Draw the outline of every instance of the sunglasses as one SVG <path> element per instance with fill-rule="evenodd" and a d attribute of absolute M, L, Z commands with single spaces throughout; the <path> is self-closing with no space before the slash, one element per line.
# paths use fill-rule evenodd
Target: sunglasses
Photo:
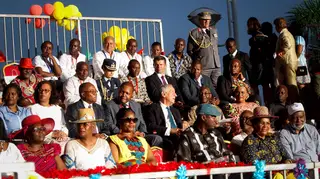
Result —
<path fill-rule="evenodd" d="M 122 120 L 124 123 L 127 122 L 129 123 L 132 122 L 136 123 L 138 120 L 137 118 L 131 118 L 127 117 L 129 118 L 123 118 Z"/>
<path fill-rule="evenodd" d="M 33 132 L 42 132 L 46 131 L 46 128 L 44 127 L 34 127 L 33 130 Z"/>

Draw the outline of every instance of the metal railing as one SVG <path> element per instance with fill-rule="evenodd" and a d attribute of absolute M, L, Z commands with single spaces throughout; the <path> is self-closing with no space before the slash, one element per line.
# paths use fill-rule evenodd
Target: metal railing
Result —
<path fill-rule="evenodd" d="M 256 171 L 255 166 L 244 166 L 242 167 L 235 167 L 217 168 L 205 169 L 187 170 L 186 176 L 191 176 L 195 179 L 199 176 L 204 176 L 202 175 L 210 176 L 210 178 L 213 178 L 213 175 L 224 175 L 225 179 L 227 179 L 230 174 L 239 174 L 238 178 L 245 179 L 245 173 L 252 173 Z M 126 174 L 107 176 L 101 176 L 101 179 L 138 179 L 157 178 L 161 178 L 172 177 L 176 176 L 176 171 L 166 171 L 164 172 L 158 172 L 140 173 Z M 26 176 L 26 172 L 30 172 L 34 171 L 34 165 L 31 163 L 17 163 L 13 164 L 0 164 L 0 174 L 2 173 L 11 172 L 18 173 L 17 178 L 23 178 Z M 265 172 L 267 174 L 269 174 L 269 178 L 272 179 L 272 172 L 275 171 L 282 172 L 284 179 L 286 179 L 288 172 L 296 167 L 296 164 L 275 164 L 273 165 L 266 165 Z M 318 179 L 319 177 L 319 173 L 320 163 L 307 163 L 306 168 L 313 171 L 313 178 Z M 79 179 L 82 178 L 89 178 L 87 177 L 75 177 Z"/>
<path fill-rule="evenodd" d="M 141 51 L 146 54 L 150 54 L 150 47 L 153 42 L 158 41 L 163 45 L 163 40 L 162 23 L 160 19 L 121 18 L 86 17 L 76 18 L 72 18 L 69 20 L 74 20 L 77 26 L 74 30 L 68 31 L 62 26 L 59 26 L 57 21 L 50 19 L 50 16 L 40 15 L 42 16 L 23 15 L 9 14 L 0 14 L 0 39 L 4 39 L 0 43 L 0 49 L 5 55 L 7 59 L 6 63 L 18 62 L 21 57 L 28 57 L 32 58 L 41 52 L 40 46 L 43 41 L 50 40 L 54 45 L 54 55 L 58 55 L 60 51 L 63 53 L 68 51 L 69 41 L 73 38 L 77 38 L 81 40 L 82 53 L 88 55 L 89 53 L 93 55 L 96 52 L 102 49 L 102 33 L 110 30 L 108 29 L 113 26 L 117 26 L 120 28 L 126 28 L 129 33 L 138 41 L 138 50 L 144 49 Z M 36 24 L 34 23 L 36 19 L 44 19 L 46 23 L 43 28 L 36 28 Z M 120 39 L 114 39 L 121 41 L 121 46 L 123 46 L 122 31 L 120 31 Z M 30 19 L 32 23 L 27 23 Z"/>

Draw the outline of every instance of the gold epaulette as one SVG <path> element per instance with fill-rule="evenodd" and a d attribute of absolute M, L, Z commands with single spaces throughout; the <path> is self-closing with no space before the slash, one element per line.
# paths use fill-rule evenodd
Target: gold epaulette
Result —
<path fill-rule="evenodd" d="M 203 41 L 205 41 L 204 35 L 203 37 L 201 41 L 202 42 L 200 42 L 193 37 L 191 33 L 192 31 L 191 32 L 190 30 L 189 35 L 194 42 L 200 47 L 198 48 L 207 48 L 212 45 L 211 41 L 207 44 Z"/>

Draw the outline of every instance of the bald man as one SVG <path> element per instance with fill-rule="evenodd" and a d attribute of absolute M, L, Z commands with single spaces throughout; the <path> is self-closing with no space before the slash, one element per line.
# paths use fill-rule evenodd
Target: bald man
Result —
<path fill-rule="evenodd" d="M 116 46 L 114 38 L 112 36 L 108 36 L 104 39 L 103 44 L 103 49 L 94 54 L 92 63 L 94 72 L 94 79 L 98 80 L 99 79 L 103 76 L 104 72 L 102 68 L 101 69 L 104 59 L 112 59 L 116 61 L 116 70 L 113 76 L 114 78 L 118 78 L 119 76 L 118 72 L 119 70 L 119 65 L 121 60 L 120 55 L 119 53 L 114 51 Z"/>

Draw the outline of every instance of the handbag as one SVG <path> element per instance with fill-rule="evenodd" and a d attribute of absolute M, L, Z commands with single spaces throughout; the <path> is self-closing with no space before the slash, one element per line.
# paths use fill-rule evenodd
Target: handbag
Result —
<path fill-rule="evenodd" d="M 305 66 L 299 66 L 296 71 L 296 76 L 303 76 L 307 75 L 307 67 Z"/>

